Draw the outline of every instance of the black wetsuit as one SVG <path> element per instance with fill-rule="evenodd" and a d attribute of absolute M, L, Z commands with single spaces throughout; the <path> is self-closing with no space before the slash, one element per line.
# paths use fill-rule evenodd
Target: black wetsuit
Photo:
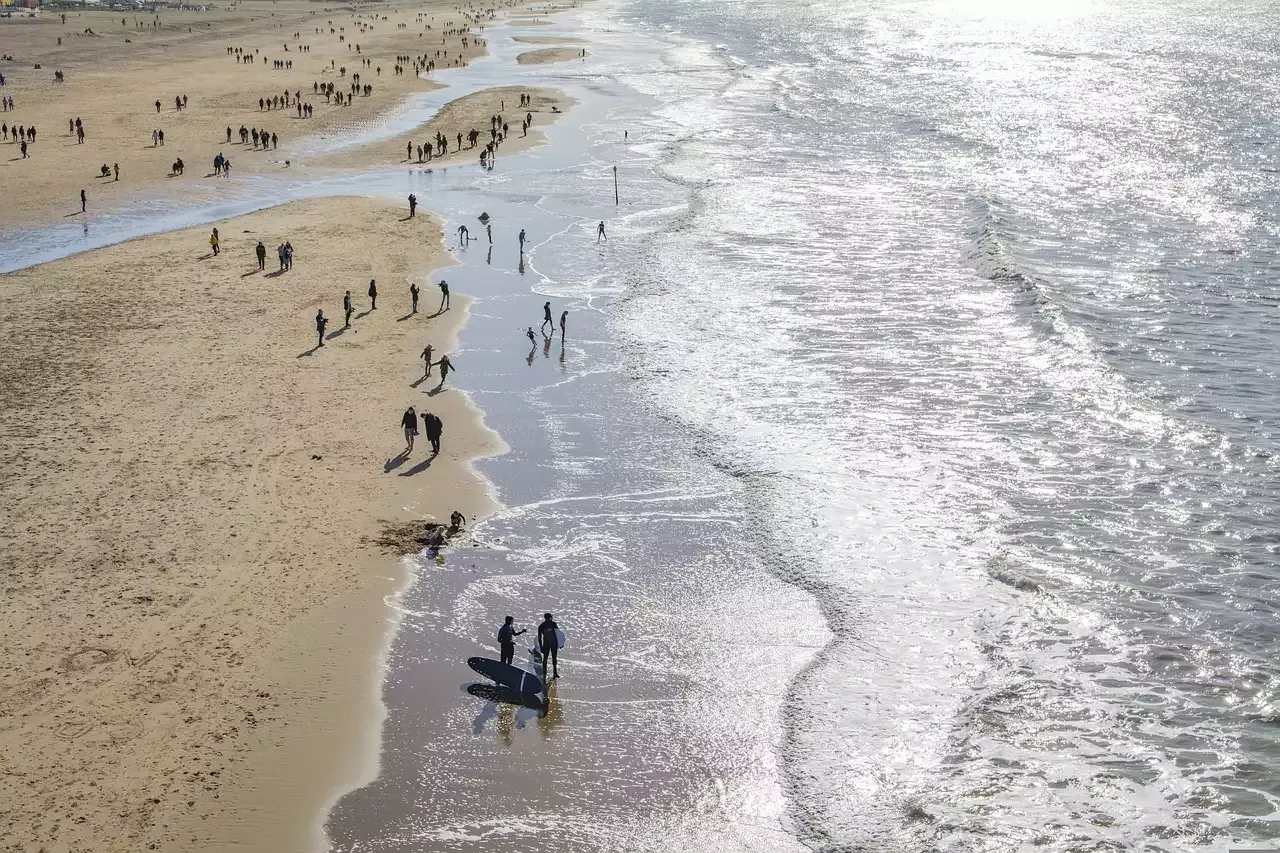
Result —
<path fill-rule="evenodd" d="M 504 625 L 498 630 L 498 638 L 500 645 L 500 654 L 501 662 L 509 665 L 513 663 L 515 650 L 514 637 L 526 632 L 522 631 L 516 631 L 513 625 Z"/>
<path fill-rule="evenodd" d="M 545 620 L 538 625 L 539 646 L 543 656 L 543 669 L 545 674 L 548 659 L 551 663 L 553 674 L 558 675 L 558 652 L 559 644 L 556 632 L 559 626 L 552 620 Z"/>

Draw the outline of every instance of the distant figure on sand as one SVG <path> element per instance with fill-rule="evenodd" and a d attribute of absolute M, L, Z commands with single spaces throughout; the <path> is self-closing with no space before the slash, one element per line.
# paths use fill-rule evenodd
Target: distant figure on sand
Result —
<path fill-rule="evenodd" d="M 418 311 L 419 288 L 415 283 L 411 282 L 410 288 L 411 300 L 411 313 L 415 315 Z"/>
<path fill-rule="evenodd" d="M 464 246 L 469 242 L 469 233 L 467 227 L 464 225 L 460 225 L 457 230 L 460 241 Z"/>
<path fill-rule="evenodd" d="M 597 228 L 597 242 L 600 242 L 602 240 L 607 240 L 605 229 L 605 225 L 604 221 L 600 221 Z"/>
<path fill-rule="evenodd" d="M 260 240 L 255 248 L 255 252 L 258 262 L 258 269 L 261 271 L 265 271 L 266 247 Z"/>
<path fill-rule="evenodd" d="M 433 348 L 431 345 L 427 345 L 420 355 L 424 362 L 424 378 L 429 377 L 431 373 Z"/>
<path fill-rule="evenodd" d="M 417 415 L 414 408 L 411 405 L 405 412 L 402 417 L 402 426 L 407 445 L 401 456 L 407 456 L 412 452 L 414 444 L 414 438 L 418 434 L 417 423 Z"/>
<path fill-rule="evenodd" d="M 87 197 L 86 192 L 83 188 L 80 192 L 81 210 L 82 213 L 86 212 L 87 206 Z"/>
<path fill-rule="evenodd" d="M 412 194 L 408 195 L 409 213 L 410 218 L 415 216 L 417 201 L 416 195 Z"/>
<path fill-rule="evenodd" d="M 540 331 L 544 330 L 546 326 L 550 325 L 553 333 L 555 329 L 550 302 L 548 301 L 544 303 L 544 320 L 540 327 Z"/>
<path fill-rule="evenodd" d="M 520 253 L 523 254 L 526 237 L 526 231 L 522 228 L 518 235 L 520 249 Z"/>
<path fill-rule="evenodd" d="M 318 338 L 317 347 L 324 347 L 324 337 L 328 320 L 324 317 L 322 310 L 318 310 L 315 321 Z"/>
<path fill-rule="evenodd" d="M 348 289 L 345 293 L 343 302 L 344 310 L 344 328 L 349 328 L 350 324 L 351 316 L 353 312 L 353 306 L 350 292 Z"/>
<path fill-rule="evenodd" d="M 565 335 L 568 311 L 564 310 L 560 316 L 559 324 L 563 343 Z"/>
<path fill-rule="evenodd" d="M 531 326 L 529 326 L 526 331 L 526 335 L 531 342 L 531 346 L 536 347 L 536 338 Z"/>
<path fill-rule="evenodd" d="M 486 232 L 488 240 L 489 245 L 493 244 L 491 224 L 486 223 Z"/>
<path fill-rule="evenodd" d="M 376 281 L 371 279 L 367 293 L 371 300 L 371 306 L 370 310 L 376 310 L 376 300 L 377 296 Z"/>
<path fill-rule="evenodd" d="M 210 237 L 209 242 L 211 247 L 212 253 L 215 257 L 220 254 L 220 243 L 218 229 L 214 228 Z"/>
<path fill-rule="evenodd" d="M 441 292 L 441 302 L 437 313 L 449 310 L 450 304 L 450 293 L 447 281 L 441 279 L 438 285 Z"/>

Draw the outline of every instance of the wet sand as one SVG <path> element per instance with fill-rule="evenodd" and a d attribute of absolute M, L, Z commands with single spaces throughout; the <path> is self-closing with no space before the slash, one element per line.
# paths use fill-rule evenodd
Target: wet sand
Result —
<path fill-rule="evenodd" d="M 579 44 L 584 43 L 584 39 L 566 36 L 548 36 L 544 37 L 536 36 L 515 36 L 512 40 L 519 43 L 534 44 Z"/>
<path fill-rule="evenodd" d="M 536 64 L 562 62 L 585 58 L 587 54 L 584 50 L 578 48 L 558 47 L 553 47 L 529 51 L 519 54 L 516 61 L 520 64 Z"/>
<path fill-rule="evenodd" d="M 403 558 L 375 543 L 386 523 L 486 513 L 491 503 L 470 462 L 501 447 L 465 396 L 449 387 L 433 395 L 415 355 L 426 342 L 450 353 L 469 300 L 461 293 L 442 317 L 429 316 L 440 297 L 424 274 L 446 263 L 438 222 L 424 215 L 409 220 L 402 205 L 356 197 L 296 203 L 218 223 L 222 254 L 210 255 L 207 226 L 136 240 L 0 277 L 0 308 L 8 320 L 0 344 L 0 430 L 4 435 L 0 502 L 7 512 L 0 536 L 6 604 L 0 626 L 3 664 L 0 800 L 8 805 L 0 840 L 27 850 L 303 850 L 315 842 L 324 808 L 337 792 L 368 775 L 378 716 L 375 669 L 393 612 L 383 602 L 403 582 Z M 445 421 L 443 453 L 431 461 L 420 443 L 407 461 L 394 458 L 404 446 L 399 417 L 410 403 Z M 274 246 L 287 238 L 296 249 L 295 269 L 278 274 Z M 351 330 L 340 330 L 343 290 L 350 289 L 359 308 Z M 319 307 L 331 318 L 326 346 L 317 349 L 312 318 Z M 420 314 L 409 314 L 408 280 L 424 284 Z M 269 249 L 267 271 L 259 273 L 252 249 L 260 238 Z M 381 291 L 376 312 L 364 292 L 372 277 Z"/>

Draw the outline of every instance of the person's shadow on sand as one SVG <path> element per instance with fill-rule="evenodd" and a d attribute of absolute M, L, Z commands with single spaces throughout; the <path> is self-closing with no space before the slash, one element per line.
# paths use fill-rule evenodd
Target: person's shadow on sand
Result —
<path fill-rule="evenodd" d="M 317 345 L 298 354 L 297 358 L 310 357 L 321 347 L 318 343 Z"/>
<path fill-rule="evenodd" d="M 411 468 L 400 473 L 399 476 L 406 477 L 418 474 L 430 467 L 437 455 L 433 454 Z"/>
<path fill-rule="evenodd" d="M 407 453 L 402 452 L 402 453 L 387 460 L 384 466 L 384 472 L 389 473 L 398 468 L 406 462 L 408 458 Z"/>

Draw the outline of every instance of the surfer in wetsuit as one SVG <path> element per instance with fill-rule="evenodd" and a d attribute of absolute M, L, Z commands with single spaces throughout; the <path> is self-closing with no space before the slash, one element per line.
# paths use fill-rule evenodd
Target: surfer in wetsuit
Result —
<path fill-rule="evenodd" d="M 503 625 L 498 631 L 497 636 L 500 646 L 500 657 L 503 664 L 512 665 L 515 651 L 514 637 L 526 633 L 526 629 L 514 630 L 513 616 L 506 616 Z"/>
<path fill-rule="evenodd" d="M 553 677 L 558 679 L 558 656 L 559 640 L 557 635 L 558 625 L 553 619 L 551 613 L 544 613 L 544 620 L 538 625 L 538 639 L 543 661 L 543 677 L 545 682 L 548 659 L 550 659 L 552 666 Z"/>

